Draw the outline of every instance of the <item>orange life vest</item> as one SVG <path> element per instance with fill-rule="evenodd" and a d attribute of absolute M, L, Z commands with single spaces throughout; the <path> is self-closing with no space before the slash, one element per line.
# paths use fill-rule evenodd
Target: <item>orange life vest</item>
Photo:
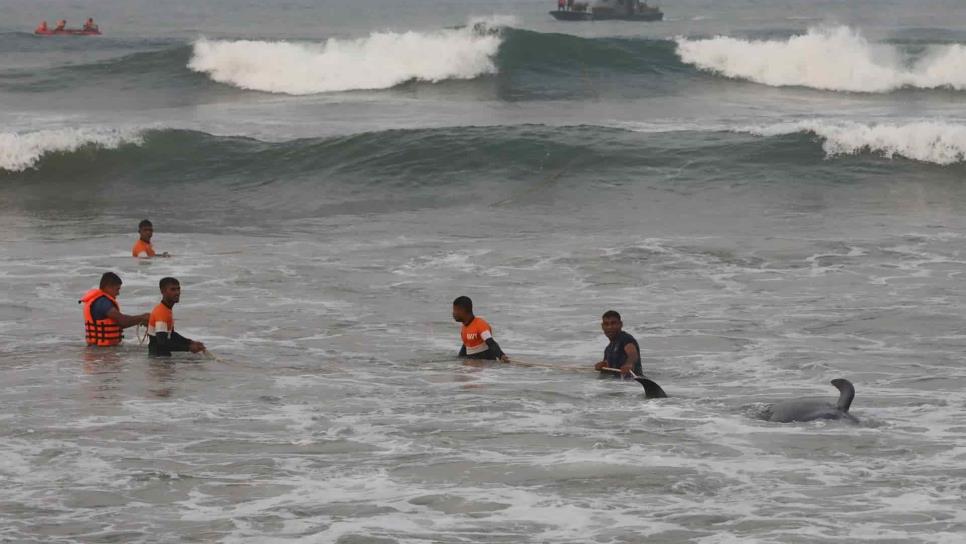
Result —
<path fill-rule="evenodd" d="M 486 344 L 486 340 L 492 338 L 492 330 L 489 324 L 483 318 L 475 317 L 473 321 L 468 325 L 464 325 L 461 329 L 461 338 L 465 347 L 467 355 L 475 355 L 487 351 L 490 347 Z"/>
<path fill-rule="evenodd" d="M 148 335 L 154 337 L 157 333 L 161 332 L 170 334 L 174 332 L 174 322 L 173 311 L 164 304 L 160 302 L 150 313 L 147 331 Z"/>
<path fill-rule="evenodd" d="M 100 289 L 95 288 L 87 292 L 79 302 L 83 304 L 86 342 L 88 346 L 99 346 L 106 347 L 120 344 L 123 338 L 123 331 L 118 322 L 110 317 L 94 321 L 91 311 L 92 304 L 101 297 L 107 297 L 118 311 L 120 311 L 119 305 L 115 298 Z"/>
<path fill-rule="evenodd" d="M 134 245 L 132 249 L 132 256 L 136 257 L 140 257 L 142 253 L 147 257 L 154 257 L 156 254 L 151 243 L 138 239 Z"/>

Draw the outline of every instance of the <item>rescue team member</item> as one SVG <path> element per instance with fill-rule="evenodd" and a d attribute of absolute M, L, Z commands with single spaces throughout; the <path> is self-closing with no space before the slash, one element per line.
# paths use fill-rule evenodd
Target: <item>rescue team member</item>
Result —
<path fill-rule="evenodd" d="M 55 31 L 61 31 L 65 30 L 67 24 L 66 20 L 59 20 L 55 28 Z"/>
<path fill-rule="evenodd" d="M 49 31 L 48 26 L 46 19 L 39 24 L 35 30 L 36 33 L 44 33 Z"/>
<path fill-rule="evenodd" d="M 455 321 L 462 323 L 461 336 L 463 344 L 459 353 L 459 357 L 493 360 L 497 359 L 508 364 L 511 360 L 502 350 L 492 336 L 492 330 L 489 324 L 482 318 L 475 316 L 473 312 L 473 304 L 470 298 L 462 295 L 453 301 L 453 317 Z"/>
<path fill-rule="evenodd" d="M 84 23 L 83 28 L 84 31 L 94 31 L 98 30 L 98 27 L 94 22 L 93 18 L 88 18 L 88 20 Z"/>
<path fill-rule="evenodd" d="M 151 356 L 169 356 L 175 351 L 189 351 L 195 354 L 206 350 L 204 344 L 186 338 L 175 332 L 173 312 L 173 306 L 180 301 L 181 287 L 177 278 L 165 277 L 158 282 L 163 300 L 152 310 L 148 323 L 147 333 L 150 338 L 148 349 Z"/>
<path fill-rule="evenodd" d="M 151 241 L 154 232 L 153 225 L 149 220 L 145 219 L 140 222 L 138 226 L 139 238 L 134 245 L 132 249 L 132 256 L 137 257 L 151 258 L 157 256 Z M 169 257 L 168 253 L 164 252 L 159 257 Z"/>
<path fill-rule="evenodd" d="M 88 346 L 99 346 L 103 347 L 119 345 L 123 337 L 123 329 L 138 325 L 147 325 L 149 314 L 130 316 L 121 313 L 117 300 L 122 286 L 122 280 L 118 275 L 112 272 L 106 272 L 101 277 L 99 288 L 88 291 L 80 301 L 83 306 L 86 342 Z"/>
<path fill-rule="evenodd" d="M 621 317 L 618 312 L 611 310 L 604 313 L 602 317 L 602 328 L 605 335 L 610 341 L 604 352 L 604 359 L 596 364 L 594 368 L 604 374 L 613 375 L 617 373 L 602 372 L 604 368 L 619 369 L 621 377 L 629 377 L 631 372 L 638 376 L 643 374 L 642 370 L 639 345 L 635 338 L 622 330 L 623 325 Z"/>

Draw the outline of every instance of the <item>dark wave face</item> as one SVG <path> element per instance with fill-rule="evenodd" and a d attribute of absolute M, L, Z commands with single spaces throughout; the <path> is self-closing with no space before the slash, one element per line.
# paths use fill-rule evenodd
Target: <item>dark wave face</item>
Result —
<path fill-rule="evenodd" d="M 582 191 L 618 184 L 656 186 L 676 191 L 702 191 L 723 184 L 788 184 L 786 175 L 807 174 L 814 183 L 839 183 L 879 176 L 922 175 L 955 178 L 963 174 L 963 167 L 923 166 L 921 162 L 884 158 L 868 151 L 829 160 L 815 132 L 801 131 L 769 136 L 729 132 L 695 132 L 647 133 L 591 126 L 561 127 L 519 126 L 389 131 L 326 139 L 307 139 L 274 143 L 178 130 L 151 131 L 130 142 L 111 145 L 88 144 L 71 151 L 52 151 L 21 172 L 0 171 L 0 191 L 7 202 L 36 209 L 67 209 L 84 214 L 88 206 L 148 211 L 158 206 L 175 215 L 203 210 L 246 213 L 251 218 L 396 211 L 464 204 L 469 201 L 490 205 L 506 202 L 537 203 L 546 192 Z M 160 194 L 178 195 L 172 200 L 150 196 Z"/>

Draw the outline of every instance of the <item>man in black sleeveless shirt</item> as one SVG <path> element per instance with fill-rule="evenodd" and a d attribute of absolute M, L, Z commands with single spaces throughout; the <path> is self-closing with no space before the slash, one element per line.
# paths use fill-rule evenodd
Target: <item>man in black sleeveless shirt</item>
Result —
<path fill-rule="evenodd" d="M 602 328 L 605 335 L 610 341 L 609 345 L 605 348 L 604 359 L 595 365 L 595 369 L 605 374 L 615 376 L 616 372 L 603 371 L 606 368 L 619 369 L 621 377 L 630 377 L 632 372 L 639 377 L 643 374 L 642 370 L 639 345 L 635 338 L 622 330 L 623 325 L 621 317 L 618 312 L 611 310 L 602 315 Z"/>

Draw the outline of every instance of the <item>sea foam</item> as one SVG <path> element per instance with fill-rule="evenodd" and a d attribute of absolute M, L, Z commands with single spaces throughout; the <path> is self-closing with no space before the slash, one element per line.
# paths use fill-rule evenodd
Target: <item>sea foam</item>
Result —
<path fill-rule="evenodd" d="M 823 148 L 828 156 L 847 155 L 868 152 L 892 158 L 899 156 L 909 159 L 941 165 L 949 165 L 966 161 L 966 125 L 942 121 L 920 121 L 905 123 L 892 123 L 870 124 L 848 121 L 803 121 L 759 127 L 751 127 L 737 130 L 765 136 L 777 136 L 796 133 L 811 133 L 822 139 Z"/>
<path fill-rule="evenodd" d="M 50 153 L 65 152 L 73 152 L 85 147 L 93 147 L 105 149 L 114 149 L 126 144 L 141 144 L 142 139 L 139 131 L 131 130 L 84 128 L 67 128 L 63 129 L 51 129 L 28 132 L 8 132 L 0 133 L 0 170 L 19 172 L 34 167 L 41 158 Z"/>
<path fill-rule="evenodd" d="M 426 32 L 377 32 L 360 39 L 329 39 L 320 43 L 276 41 L 228 40 L 198 39 L 193 46 L 193 55 L 187 66 L 192 70 L 206 74 L 213 80 L 243 89 L 297 95 L 356 90 L 387 89 L 411 80 L 434 82 L 452 79 L 472 79 L 498 71 L 493 59 L 503 38 L 485 22 L 472 22 L 467 27 Z"/>
<path fill-rule="evenodd" d="M 933 45 L 913 63 L 905 62 L 903 51 L 895 45 L 870 42 L 857 31 L 848 27 L 811 28 L 806 34 L 793 36 L 784 40 L 748 40 L 722 36 L 706 39 L 677 38 L 677 52 L 682 61 L 703 70 L 772 86 L 801 86 L 824 90 L 878 93 L 888 92 L 905 87 L 925 89 L 947 88 L 966 91 L 966 45 Z"/>

